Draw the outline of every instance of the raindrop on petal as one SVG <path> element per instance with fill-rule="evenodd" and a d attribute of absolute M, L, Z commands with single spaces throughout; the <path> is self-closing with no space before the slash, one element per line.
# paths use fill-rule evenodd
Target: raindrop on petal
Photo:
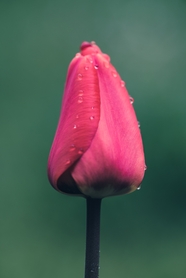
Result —
<path fill-rule="evenodd" d="M 112 72 L 113 77 L 117 78 L 115 77 L 117 77 L 117 73 L 116 72 Z"/>
<path fill-rule="evenodd" d="M 79 96 L 83 96 L 83 90 L 79 90 Z"/>
<path fill-rule="evenodd" d="M 98 65 L 96 65 L 93 67 L 97 70 L 99 68 Z"/>
<path fill-rule="evenodd" d="M 140 127 L 140 122 L 138 120 L 138 127 Z"/>
<path fill-rule="evenodd" d="M 94 119 L 94 116 L 90 116 L 89 119 L 92 120 Z"/>
<path fill-rule="evenodd" d="M 82 103 L 83 102 L 83 98 L 84 97 L 80 96 L 78 98 L 78 103 Z"/>
<path fill-rule="evenodd" d="M 83 78 L 82 74 L 78 74 L 78 80 L 82 80 L 82 76 Z"/>
<path fill-rule="evenodd" d="M 145 164 L 144 169 L 145 172 L 147 170 L 147 166 Z"/>
<path fill-rule="evenodd" d="M 129 99 L 131 104 L 135 103 L 134 102 L 134 97 L 133 99 L 130 95 Z"/>
<path fill-rule="evenodd" d="M 75 130 L 77 127 L 76 123 L 73 127 Z"/>
<path fill-rule="evenodd" d="M 141 189 L 141 185 L 140 184 L 137 188 L 137 190 L 140 190 Z"/>
<path fill-rule="evenodd" d="M 81 148 L 78 152 L 79 155 L 82 155 L 83 154 L 83 150 Z"/>
<path fill-rule="evenodd" d="M 122 79 L 121 82 L 121 87 L 125 87 L 125 83 Z"/>
<path fill-rule="evenodd" d="M 68 165 L 72 162 L 69 160 L 67 160 L 65 164 L 66 165 Z"/>
<path fill-rule="evenodd" d="M 73 143 L 70 147 L 70 151 L 74 151 L 76 149 L 74 144 Z"/>
<path fill-rule="evenodd" d="M 90 68 L 87 66 L 86 65 L 84 69 L 87 70 Z"/>

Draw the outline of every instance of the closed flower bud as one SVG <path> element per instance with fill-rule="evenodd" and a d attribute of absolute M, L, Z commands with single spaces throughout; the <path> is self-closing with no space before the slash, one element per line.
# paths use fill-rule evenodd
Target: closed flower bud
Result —
<path fill-rule="evenodd" d="M 94 198 L 102 198 L 108 196 L 123 194 L 131 192 L 138 188 L 144 176 L 145 164 L 143 147 L 141 135 L 137 119 L 132 105 L 133 100 L 128 93 L 124 83 L 116 70 L 110 62 L 109 56 L 102 53 L 98 46 L 94 43 L 83 42 L 80 47 L 80 51 L 71 62 L 69 66 L 67 76 L 58 126 L 56 132 L 49 156 L 48 165 L 48 175 L 50 182 L 55 189 L 64 193 L 70 194 L 81 195 Z"/>

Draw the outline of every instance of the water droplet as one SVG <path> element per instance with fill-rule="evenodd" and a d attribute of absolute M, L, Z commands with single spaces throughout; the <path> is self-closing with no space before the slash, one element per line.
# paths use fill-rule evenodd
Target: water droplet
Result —
<path fill-rule="evenodd" d="M 117 73 L 116 72 L 112 72 L 113 77 L 117 78 L 115 77 L 117 77 Z"/>
<path fill-rule="evenodd" d="M 92 120 L 94 119 L 94 116 L 90 116 L 89 119 Z"/>
<path fill-rule="evenodd" d="M 82 155 L 83 153 L 83 149 L 80 149 L 78 152 L 79 155 Z"/>
<path fill-rule="evenodd" d="M 77 58 L 78 58 L 82 55 L 79 53 L 78 53 L 74 56 Z"/>
<path fill-rule="evenodd" d="M 147 170 L 147 166 L 145 164 L 144 169 L 145 172 Z"/>
<path fill-rule="evenodd" d="M 122 79 L 121 82 L 121 87 L 125 87 L 125 83 Z"/>
<path fill-rule="evenodd" d="M 90 68 L 87 66 L 86 65 L 84 69 L 87 70 Z"/>
<path fill-rule="evenodd" d="M 131 104 L 135 103 L 134 102 L 134 97 L 133 99 L 130 95 L 129 99 Z"/>
<path fill-rule="evenodd" d="M 141 185 L 140 184 L 137 188 L 137 190 L 140 190 L 141 189 Z"/>
<path fill-rule="evenodd" d="M 74 144 L 73 143 L 70 147 L 70 151 L 74 151 L 76 149 Z"/>
<path fill-rule="evenodd" d="M 78 74 L 78 80 L 82 80 L 82 76 L 83 78 L 82 74 Z"/>
<path fill-rule="evenodd" d="M 79 94 L 77 95 L 82 96 L 83 96 L 83 90 L 79 90 Z"/>
<path fill-rule="evenodd" d="M 75 130 L 77 127 L 76 123 L 73 127 Z"/>
<path fill-rule="evenodd" d="M 78 98 L 78 103 L 82 103 L 83 102 L 83 98 L 84 97 L 80 96 Z"/>
<path fill-rule="evenodd" d="M 140 122 L 138 120 L 138 126 L 140 129 Z"/>
<path fill-rule="evenodd" d="M 79 115 L 77 113 L 76 118 L 79 118 Z"/>
<path fill-rule="evenodd" d="M 97 70 L 99 68 L 98 65 L 96 65 L 93 67 Z"/>
<path fill-rule="evenodd" d="M 91 108 L 93 111 L 94 107 L 94 106 L 92 106 Z"/>
<path fill-rule="evenodd" d="M 69 160 L 67 160 L 65 164 L 66 165 L 68 165 L 72 162 Z"/>

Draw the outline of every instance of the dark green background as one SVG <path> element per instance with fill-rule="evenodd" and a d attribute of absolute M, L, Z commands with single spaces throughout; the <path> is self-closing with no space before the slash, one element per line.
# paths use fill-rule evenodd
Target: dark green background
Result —
<path fill-rule="evenodd" d="M 126 82 L 129 93 L 136 99 L 134 105 L 139 120 L 144 141 L 146 160 L 148 168 L 140 191 L 127 195 L 108 198 L 103 201 L 101 228 L 101 261 L 100 278 L 116 277 L 138 278 L 181 278 L 186 276 L 186 182 L 186 94 L 185 90 L 186 70 L 186 1 L 118 0 L 112 1 L 62 0 L 4 1 L 0 0 L 0 87 L 1 141 L 0 170 L 0 222 L 0 277 L 5 278 L 56 278 L 67 277 L 82 278 L 84 270 L 85 228 L 85 200 L 81 198 L 71 197 L 57 193 L 50 185 L 47 179 L 46 170 L 48 155 L 58 120 L 62 94 L 68 64 L 77 52 L 82 41 L 95 41 L 105 53 L 109 54 L 113 64 Z"/>

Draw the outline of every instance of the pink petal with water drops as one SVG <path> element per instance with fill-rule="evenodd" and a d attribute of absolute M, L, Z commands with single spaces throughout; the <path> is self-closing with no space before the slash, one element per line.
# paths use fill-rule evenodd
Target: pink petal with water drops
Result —
<path fill-rule="evenodd" d="M 99 198 L 105 197 L 111 195 L 115 195 L 134 191 L 140 184 L 143 178 L 145 168 L 144 153 L 140 131 L 134 110 L 132 105 L 133 101 L 129 95 L 124 84 L 116 70 L 108 61 L 108 57 L 98 53 L 95 56 L 95 62 L 97 69 L 97 76 L 98 80 L 101 106 L 100 107 L 100 119 L 98 128 L 90 146 L 72 170 L 72 175 L 78 186 L 83 193 L 88 196 Z"/>
<path fill-rule="evenodd" d="M 48 174 L 51 184 L 58 190 L 67 191 L 67 193 L 74 193 L 78 192 L 75 187 L 74 182 L 70 174 L 70 172 L 74 165 L 88 149 L 97 130 L 100 117 L 100 101 L 98 77 L 91 59 L 87 56 L 85 57 L 79 54 L 78 53 L 69 66 L 65 88 L 60 116 L 57 129 L 50 153 L 48 164 Z M 66 184 L 68 184 L 69 189 L 66 190 Z M 64 184 L 64 190 L 62 189 Z"/>

